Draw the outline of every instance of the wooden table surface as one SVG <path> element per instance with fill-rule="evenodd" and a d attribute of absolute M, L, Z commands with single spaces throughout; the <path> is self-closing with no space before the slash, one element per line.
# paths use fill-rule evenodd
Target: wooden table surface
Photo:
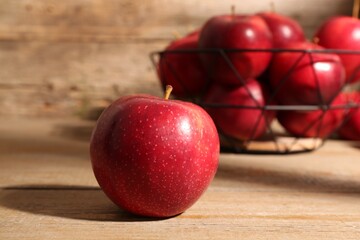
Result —
<path fill-rule="evenodd" d="M 186 212 L 174 218 L 157 220 L 135 217 L 121 210 L 109 201 L 98 186 L 91 169 L 88 152 L 88 139 L 94 123 L 74 120 L 0 119 L 0 239 L 245 239 L 360 239 L 360 145 L 336 141 L 328 141 L 325 146 L 316 152 L 291 155 L 268 155 L 222 154 L 217 174 L 210 187 L 197 203 Z"/>

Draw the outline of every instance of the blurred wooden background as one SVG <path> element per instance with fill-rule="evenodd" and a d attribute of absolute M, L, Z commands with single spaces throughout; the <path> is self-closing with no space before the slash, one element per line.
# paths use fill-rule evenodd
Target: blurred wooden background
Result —
<path fill-rule="evenodd" d="M 18 116 L 51 117 L 75 115 L 83 116 L 96 107 L 104 107 L 115 98 L 121 95 L 138 92 L 161 95 L 161 90 L 148 57 L 151 51 L 160 50 L 171 40 L 173 31 L 183 33 L 201 26 L 207 18 L 213 15 L 228 13 L 231 5 L 236 5 L 237 12 L 249 14 L 270 9 L 270 0 L 237 1 L 231 0 L 121 0 L 45 0 L 0 0 L 0 116 Z M 350 15 L 352 10 L 352 0 L 273 0 L 277 12 L 288 15 L 298 20 L 304 28 L 309 38 L 322 21 L 333 15 L 341 14 Z"/>

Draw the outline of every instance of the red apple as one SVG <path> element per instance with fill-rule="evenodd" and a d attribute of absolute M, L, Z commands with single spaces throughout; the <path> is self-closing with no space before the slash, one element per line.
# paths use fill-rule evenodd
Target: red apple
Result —
<path fill-rule="evenodd" d="M 301 42 L 305 41 L 305 38 L 303 30 L 299 24 L 293 19 L 286 16 L 271 12 L 264 12 L 262 13 L 256 14 L 261 17 L 266 23 L 272 34 L 273 40 L 273 48 L 282 48 L 290 43 L 297 42 Z"/>
<path fill-rule="evenodd" d="M 289 133 L 298 137 L 315 137 L 326 138 L 335 131 L 337 127 L 339 127 L 342 122 L 344 116 L 345 110 L 341 107 L 346 103 L 345 98 L 343 94 L 339 94 L 331 104 L 331 108 L 327 110 L 299 111 L 279 111 L 277 116 L 280 123 Z"/>
<path fill-rule="evenodd" d="M 207 80 L 207 76 L 200 60 L 198 52 L 190 50 L 197 50 L 198 44 L 199 30 L 191 33 L 183 38 L 174 41 L 165 49 L 165 53 L 162 54 L 159 62 L 158 69 L 159 77 L 164 88 L 167 85 L 173 85 L 173 94 L 178 97 L 192 97 L 201 93 L 206 86 Z"/>
<path fill-rule="evenodd" d="M 351 140 L 359 141 L 360 139 L 360 107 L 356 107 L 358 108 L 350 108 L 349 111 L 345 117 L 345 120 L 343 126 L 339 129 L 338 133 L 340 137 L 344 139 Z M 360 92 L 356 92 L 354 93 L 348 94 L 346 95 L 348 104 L 349 103 L 356 104 L 360 104 Z"/>
<path fill-rule="evenodd" d="M 206 109 L 213 119 L 219 130 L 222 134 L 241 140 L 250 140 L 259 138 L 267 131 L 267 122 L 269 125 L 274 117 L 274 111 L 266 111 L 262 112 L 262 108 L 265 104 L 264 91 L 259 83 L 255 80 L 251 78 L 246 85 L 237 87 L 226 87 L 219 85 L 213 85 L 205 96 L 203 101 L 205 105 L 207 105 Z M 222 105 L 228 105 L 226 106 L 220 106 Z"/>
<path fill-rule="evenodd" d="M 140 215 L 158 217 L 167 217 L 176 215 L 181 213 L 194 204 L 206 189 L 213 178 L 218 166 L 219 148 L 219 139 L 214 123 L 208 114 L 200 107 L 191 103 L 173 100 L 168 100 L 145 95 L 134 95 L 121 98 L 112 103 L 101 115 L 93 132 L 90 145 L 90 152 L 93 170 L 99 184 L 107 196 L 116 204 L 127 211 Z"/>
<path fill-rule="evenodd" d="M 360 21 L 356 18 L 345 16 L 338 16 L 329 19 L 319 28 L 315 36 L 318 40 L 318 44 L 326 48 L 331 49 L 336 49 L 351 50 L 360 51 Z M 346 72 L 347 81 L 350 82 L 360 81 L 360 53 L 357 54 L 339 54 L 345 68 Z"/>
<path fill-rule="evenodd" d="M 275 54 L 273 60 L 270 70 L 270 81 L 273 91 L 277 92 L 276 98 L 281 104 L 290 105 L 315 105 L 329 102 L 340 92 L 345 82 L 345 73 L 340 58 L 334 54 L 320 52 L 306 53 L 300 51 L 305 50 L 315 50 L 322 51 L 323 48 L 315 44 L 306 42 L 300 43 L 293 43 L 286 46 L 286 48 L 291 49 L 293 52 L 288 51 Z"/>
<path fill-rule="evenodd" d="M 269 63 L 272 55 L 270 52 L 226 52 L 225 54 L 233 65 L 240 78 L 236 74 L 225 59 L 217 50 L 236 49 L 255 49 L 266 50 L 272 48 L 272 39 L 270 31 L 263 20 L 258 16 L 223 15 L 214 17 L 208 20 L 203 27 L 199 39 L 199 49 L 211 49 L 215 50 L 214 52 L 202 53 L 201 58 L 205 67 L 209 72 L 215 82 L 222 85 L 237 86 L 244 84 L 249 78 L 253 78 L 258 76 L 265 70 Z"/>

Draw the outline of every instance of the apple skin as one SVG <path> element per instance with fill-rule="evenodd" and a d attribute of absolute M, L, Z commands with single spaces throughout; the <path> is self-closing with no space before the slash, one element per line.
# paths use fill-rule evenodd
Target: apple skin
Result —
<path fill-rule="evenodd" d="M 277 117 L 281 125 L 291 134 L 298 137 L 313 137 L 326 138 L 336 130 L 341 124 L 344 118 L 345 111 L 342 107 L 337 109 L 328 109 L 325 113 L 321 110 L 305 111 L 278 111 Z M 346 102 L 344 95 L 341 92 L 333 101 L 330 106 L 335 107 L 335 106 L 344 105 Z"/>
<path fill-rule="evenodd" d="M 344 118 L 346 119 L 344 123 L 341 127 L 338 132 L 339 136 L 343 139 L 349 140 L 358 141 L 360 140 L 360 109 L 359 107 L 357 108 L 351 108 L 347 114 L 349 114 Z M 360 102 L 360 92 L 356 92 L 352 93 L 346 94 L 347 101 L 348 103 L 352 103 L 359 104 Z"/>
<path fill-rule="evenodd" d="M 224 15 L 220 16 L 216 16 L 208 20 L 203 27 L 199 39 L 199 49 L 270 49 L 272 46 L 272 38 L 271 33 L 263 20 L 258 16 Z M 206 69 L 214 82 L 222 85 L 233 86 L 243 85 L 248 79 L 257 77 L 265 70 L 271 60 L 272 54 L 269 52 L 239 52 L 227 53 L 228 57 L 243 80 L 239 79 L 222 56 L 217 52 L 212 53 L 205 53 L 201 54 L 201 59 Z"/>
<path fill-rule="evenodd" d="M 277 91 L 276 98 L 279 103 L 286 105 L 316 105 L 329 102 L 340 92 L 345 82 L 345 75 L 344 68 L 339 57 L 335 54 L 321 53 L 314 53 L 306 54 L 298 63 L 295 68 L 294 66 L 303 53 L 301 52 L 291 52 L 288 51 L 275 54 L 270 69 L 270 84 L 274 92 Z M 303 42 L 299 43 L 293 43 L 286 46 L 287 49 L 298 50 L 308 49 L 323 50 L 323 48 L 315 44 L 307 42 Z M 281 81 L 286 78 L 286 80 L 282 85 Z M 310 55 L 311 54 L 313 60 L 312 64 Z"/>
<path fill-rule="evenodd" d="M 180 52 L 178 53 L 167 53 L 163 54 L 158 63 L 158 74 L 163 87 L 164 89 L 166 85 L 171 85 L 173 88 L 172 94 L 180 98 L 197 96 L 206 88 L 208 78 L 200 60 L 199 53 L 195 52 Z M 180 39 L 173 41 L 164 51 L 168 51 L 181 50 L 179 51 L 194 50 L 198 48 L 199 30 L 197 30 Z"/>
<path fill-rule="evenodd" d="M 246 85 L 237 87 L 226 87 L 219 85 L 215 85 L 211 86 L 208 92 L 203 99 L 203 103 L 208 104 L 223 104 L 235 106 L 243 106 L 240 108 L 216 107 L 207 107 L 205 108 L 211 117 L 212 117 L 220 132 L 227 136 L 235 138 L 239 140 L 250 140 L 259 138 L 267 131 L 267 122 L 271 123 L 275 115 L 274 111 L 265 111 L 263 115 L 261 109 L 265 104 L 265 95 L 264 90 L 260 84 L 254 79 L 250 79 Z M 254 109 L 245 107 L 259 107 Z"/>
<path fill-rule="evenodd" d="M 314 37 L 318 39 L 318 44 L 326 48 L 331 49 L 353 50 L 360 51 L 360 20 L 352 17 L 344 16 L 336 16 L 338 17 L 333 17 L 328 20 L 319 28 Z M 345 68 L 346 74 L 347 82 L 355 82 L 360 80 L 360 54 L 339 54 Z"/>
<path fill-rule="evenodd" d="M 193 205 L 206 189 L 212 180 L 217 170 L 219 154 L 219 140 L 217 130 L 210 116 L 200 107 L 191 103 L 173 100 L 167 100 L 145 95 L 136 95 L 121 98 L 112 103 L 101 115 L 93 132 L 90 145 L 90 153 L 94 174 L 103 191 L 116 205 L 134 214 L 153 217 L 170 217 L 181 213 Z"/>
<path fill-rule="evenodd" d="M 273 48 L 282 48 L 290 43 L 297 42 L 303 42 L 306 40 L 304 34 L 302 27 L 293 19 L 283 15 L 278 14 L 271 12 L 264 12 L 257 14 L 259 16 L 265 21 L 272 34 L 273 40 Z"/>

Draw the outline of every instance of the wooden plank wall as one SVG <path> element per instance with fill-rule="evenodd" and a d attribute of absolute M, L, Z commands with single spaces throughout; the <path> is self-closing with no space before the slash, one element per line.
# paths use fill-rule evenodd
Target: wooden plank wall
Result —
<path fill-rule="evenodd" d="M 83 114 L 95 107 L 104 106 L 118 96 L 136 92 L 151 93 L 160 96 L 161 90 L 148 57 L 149 52 L 163 48 L 171 38 L 174 31 L 182 33 L 201 26 L 210 16 L 229 12 L 230 6 L 235 5 L 240 13 L 253 13 L 269 9 L 271 0 L 236 1 L 230 0 L 111 0 L 104 1 L 100 0 L 0 0 L 0 116 L 18 116 L 51 117 Z M 320 23 L 330 16 L 338 14 L 351 14 L 352 0 L 273 0 L 277 12 L 291 16 L 300 21 L 309 37 Z"/>

